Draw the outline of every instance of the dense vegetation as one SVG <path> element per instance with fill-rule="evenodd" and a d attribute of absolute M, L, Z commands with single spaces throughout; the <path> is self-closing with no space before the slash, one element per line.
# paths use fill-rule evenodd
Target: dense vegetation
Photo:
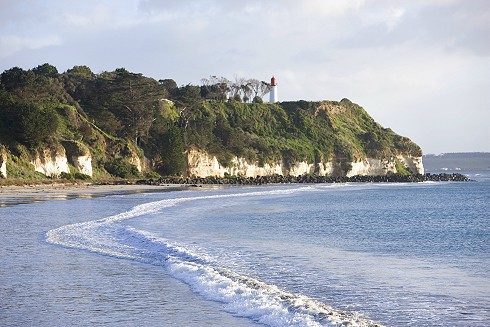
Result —
<path fill-rule="evenodd" d="M 130 72 L 123 68 L 110 72 L 94 73 L 87 66 L 76 66 L 62 73 L 48 63 L 26 71 L 17 67 L 4 71 L 0 80 L 0 145 L 4 145 L 10 154 L 13 175 L 18 174 L 26 154 L 44 146 L 54 147 L 61 145 L 70 153 L 91 153 L 96 177 L 113 175 L 125 178 L 139 174 L 127 159 L 134 153 L 151 159 L 154 171 L 162 175 L 182 175 L 186 167 L 185 150 L 192 148 L 202 149 L 217 157 L 222 165 L 229 165 L 235 155 L 260 164 L 282 161 L 286 166 L 296 161 L 320 162 L 327 160 L 346 162 L 366 157 L 388 158 L 400 153 L 421 155 L 421 149 L 408 139 L 380 126 L 359 106 L 346 99 L 341 101 L 262 103 L 262 96 L 269 91 L 270 84 L 256 80 L 237 79 L 233 82 L 226 79 L 213 77 L 203 80 L 203 86 L 190 85 L 179 86 L 171 79 L 157 80 Z"/>

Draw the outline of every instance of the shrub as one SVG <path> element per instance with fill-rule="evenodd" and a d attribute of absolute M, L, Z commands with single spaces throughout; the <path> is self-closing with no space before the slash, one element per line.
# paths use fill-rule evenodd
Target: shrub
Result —
<path fill-rule="evenodd" d="M 78 172 L 70 173 L 62 172 L 59 177 L 60 179 L 75 180 L 90 180 L 91 178 L 91 176 Z"/>
<path fill-rule="evenodd" d="M 162 177 L 156 172 L 152 171 L 145 173 L 145 178 L 150 179 L 158 179 Z"/>
<path fill-rule="evenodd" d="M 73 174 L 64 172 L 61 172 L 61 174 L 59 176 L 60 179 L 64 179 L 71 180 L 73 179 Z"/>
<path fill-rule="evenodd" d="M 75 172 L 73 175 L 75 179 L 80 180 L 90 180 L 91 178 L 91 176 L 78 172 Z"/>
<path fill-rule="evenodd" d="M 108 163 L 105 164 L 105 169 L 112 175 L 118 177 L 124 178 L 137 177 L 139 176 L 139 172 L 136 166 L 129 163 L 126 159 L 122 158 L 117 158 L 112 161 Z"/>
<path fill-rule="evenodd" d="M 395 163 L 396 173 L 404 176 L 411 175 L 414 173 L 409 169 L 401 162 L 399 160 L 395 160 Z"/>

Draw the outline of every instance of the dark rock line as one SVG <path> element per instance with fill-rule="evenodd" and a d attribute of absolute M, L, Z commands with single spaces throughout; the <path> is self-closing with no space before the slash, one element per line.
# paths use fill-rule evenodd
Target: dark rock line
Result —
<path fill-rule="evenodd" d="M 308 175 L 293 176 L 287 175 L 277 175 L 250 177 L 165 177 L 158 179 L 151 179 L 139 180 L 136 184 L 157 185 L 175 184 L 188 185 L 198 185 L 202 184 L 209 185 L 252 185 L 275 184 L 312 183 L 346 183 L 350 182 L 365 183 L 411 183 L 432 181 L 433 182 L 451 181 L 456 182 L 464 182 L 473 181 L 466 176 L 458 173 L 448 174 L 444 173 L 438 174 L 432 174 L 428 173 L 423 175 L 419 174 L 413 175 L 397 175 L 397 174 L 382 176 L 367 176 L 335 177 Z"/>

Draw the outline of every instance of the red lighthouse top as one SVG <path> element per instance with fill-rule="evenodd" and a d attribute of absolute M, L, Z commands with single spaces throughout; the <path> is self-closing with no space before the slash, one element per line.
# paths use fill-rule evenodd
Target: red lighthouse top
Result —
<path fill-rule="evenodd" d="M 277 85 L 275 76 L 272 76 L 271 81 L 271 86 L 276 86 Z"/>

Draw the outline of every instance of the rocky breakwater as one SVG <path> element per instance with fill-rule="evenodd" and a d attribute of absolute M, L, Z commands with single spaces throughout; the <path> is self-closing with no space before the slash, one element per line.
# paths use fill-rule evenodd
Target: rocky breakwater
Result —
<path fill-rule="evenodd" d="M 276 175 L 249 177 L 178 177 L 168 177 L 157 179 L 139 180 L 137 184 L 158 185 L 176 184 L 187 185 L 252 185 L 275 184 L 312 183 L 403 183 L 434 182 L 466 182 L 473 181 L 466 176 L 458 173 L 450 174 L 428 174 L 401 175 L 397 174 L 378 176 L 374 176 L 358 175 L 349 177 L 345 176 L 334 177 L 324 176 L 319 176 L 308 174 L 297 176 L 274 174 Z"/>

